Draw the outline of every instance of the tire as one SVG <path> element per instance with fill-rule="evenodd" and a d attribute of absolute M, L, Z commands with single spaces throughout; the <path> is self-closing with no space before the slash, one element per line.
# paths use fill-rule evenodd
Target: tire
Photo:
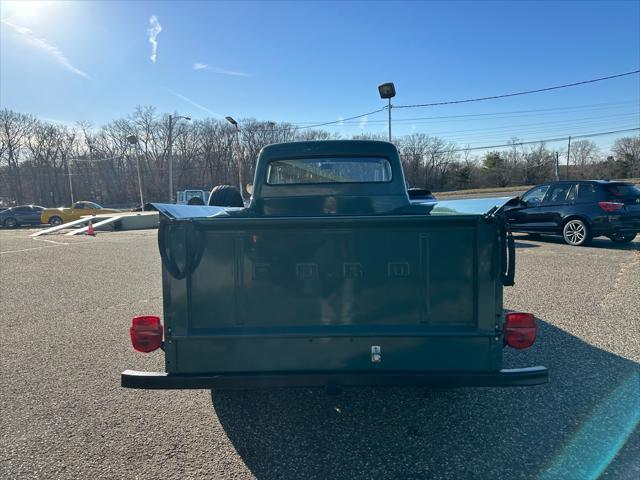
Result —
<path fill-rule="evenodd" d="M 8 217 L 4 222 L 4 226 L 8 228 L 16 228 L 18 225 L 18 223 L 16 219 L 12 217 Z"/>
<path fill-rule="evenodd" d="M 563 238 L 566 243 L 573 246 L 586 246 L 591 240 L 591 233 L 589 227 L 585 221 L 577 218 L 574 218 L 567 221 L 563 227 L 562 234 L 563 232 Z"/>
<path fill-rule="evenodd" d="M 244 207 L 244 203 L 240 192 L 236 187 L 229 185 L 221 185 L 213 188 L 210 195 L 208 203 L 209 206 L 234 207 Z"/>
<path fill-rule="evenodd" d="M 610 240 L 618 244 L 626 244 L 632 242 L 635 238 L 637 234 L 635 233 L 631 233 L 627 234 L 618 234 L 609 236 Z"/>
<path fill-rule="evenodd" d="M 49 224 L 54 227 L 57 226 L 61 225 L 63 222 L 62 218 L 58 216 L 54 216 L 49 219 Z"/>
<path fill-rule="evenodd" d="M 188 205 L 205 205 L 204 201 L 199 197 L 193 197 L 188 201 Z"/>

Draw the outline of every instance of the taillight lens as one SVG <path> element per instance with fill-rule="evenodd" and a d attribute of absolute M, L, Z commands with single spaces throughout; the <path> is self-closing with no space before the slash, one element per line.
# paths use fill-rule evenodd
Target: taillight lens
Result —
<path fill-rule="evenodd" d="M 601 201 L 603 202 L 598 202 L 598 204 L 603 211 L 608 212 L 612 212 L 620 210 L 624 207 L 624 203 L 616 202 L 609 202 Z"/>
<path fill-rule="evenodd" d="M 134 349 L 141 352 L 148 353 L 156 350 L 162 346 L 163 328 L 159 317 L 155 316 L 135 316 L 132 321 L 132 326 L 130 329 L 131 341 Z"/>
<path fill-rule="evenodd" d="M 536 338 L 537 328 L 534 315 L 530 313 L 516 312 L 512 312 L 505 315 L 504 333 L 505 343 L 512 348 L 521 349 L 528 348 L 534 344 Z"/>

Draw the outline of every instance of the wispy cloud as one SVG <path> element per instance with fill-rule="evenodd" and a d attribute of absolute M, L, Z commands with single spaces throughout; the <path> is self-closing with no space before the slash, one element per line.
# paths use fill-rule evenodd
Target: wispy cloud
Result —
<path fill-rule="evenodd" d="M 187 97 L 172 90 L 167 89 L 171 94 L 180 99 L 201 110 L 211 115 L 223 118 L 222 114 L 217 113 Z"/>
<path fill-rule="evenodd" d="M 338 125 L 344 125 L 344 118 L 341 116 L 339 116 L 338 119 Z"/>
<path fill-rule="evenodd" d="M 158 44 L 157 37 L 162 30 L 161 26 L 156 15 L 152 15 L 149 19 L 149 23 L 150 27 L 147 32 L 149 36 L 149 42 L 152 46 L 150 59 L 155 64 L 157 57 L 157 52 Z"/>
<path fill-rule="evenodd" d="M 368 116 L 365 116 L 361 118 L 359 122 L 359 127 L 362 129 L 364 129 L 366 126 L 368 122 Z"/>
<path fill-rule="evenodd" d="M 53 58 L 61 65 L 68 70 L 77 75 L 78 75 L 90 80 L 90 75 L 75 67 L 61 50 L 57 47 L 49 43 L 46 39 L 37 37 L 33 31 L 28 28 L 14 24 L 2 18 L 1 22 L 6 25 L 19 35 L 20 38 L 28 44 L 33 47 L 44 51 Z"/>
<path fill-rule="evenodd" d="M 207 70 L 218 74 L 234 76 L 249 77 L 250 75 L 246 73 L 238 71 L 230 70 L 215 67 L 211 67 L 209 64 L 197 62 L 192 65 L 193 70 Z"/>
<path fill-rule="evenodd" d="M 238 71 L 234 71 L 217 68 L 213 68 L 212 71 L 215 73 L 226 75 L 237 76 L 245 77 L 249 77 L 250 75 L 246 73 Z"/>

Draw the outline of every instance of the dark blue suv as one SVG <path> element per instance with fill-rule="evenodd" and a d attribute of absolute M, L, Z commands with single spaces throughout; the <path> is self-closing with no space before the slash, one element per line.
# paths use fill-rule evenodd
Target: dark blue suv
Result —
<path fill-rule="evenodd" d="M 587 245 L 593 237 L 605 236 L 617 243 L 630 243 L 640 231 L 640 188 L 630 183 L 602 180 L 570 181 L 550 182 L 535 186 L 520 197 L 512 200 L 506 208 L 506 215 L 512 231 L 534 234 L 545 234 L 562 235 L 566 243 L 573 245 Z"/>
<path fill-rule="evenodd" d="M 9 228 L 14 228 L 23 225 L 41 225 L 41 214 L 44 208 L 44 207 L 36 205 L 20 205 L 22 206 L 11 207 L 0 212 L 0 225 Z"/>

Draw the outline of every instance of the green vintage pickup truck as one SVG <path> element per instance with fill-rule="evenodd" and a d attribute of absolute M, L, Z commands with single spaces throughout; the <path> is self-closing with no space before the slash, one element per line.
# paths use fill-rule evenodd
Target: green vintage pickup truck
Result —
<path fill-rule="evenodd" d="M 165 351 L 165 372 L 124 371 L 121 376 L 122 387 L 150 389 L 254 388 L 278 386 L 412 385 L 465 386 L 518 386 L 543 384 L 549 379 L 546 367 L 503 369 L 503 347 L 525 349 L 534 343 L 537 329 L 533 314 L 503 311 L 503 285 L 514 285 L 515 247 L 500 208 L 508 199 L 437 201 L 426 198 L 410 200 L 398 152 L 391 143 L 370 141 L 324 141 L 278 144 L 265 147 L 258 157 L 252 198 L 247 208 L 155 204 L 161 215 L 158 237 L 162 268 L 164 326 L 157 316 L 135 316 L 130 331 L 133 347 L 140 352 Z"/>

